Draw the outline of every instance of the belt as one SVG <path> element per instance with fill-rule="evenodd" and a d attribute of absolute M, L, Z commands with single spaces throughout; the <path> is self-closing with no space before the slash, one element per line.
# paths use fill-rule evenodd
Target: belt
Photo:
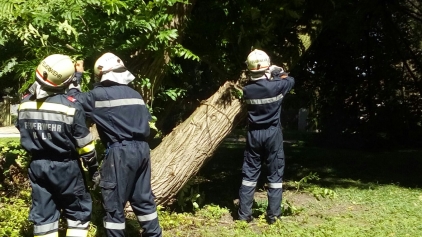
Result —
<path fill-rule="evenodd" d="M 46 160 L 63 162 L 67 162 L 73 160 L 77 160 L 78 158 L 79 157 L 75 154 L 70 153 L 72 152 L 63 153 L 59 153 L 53 154 L 55 153 L 48 152 L 42 151 L 44 152 L 31 152 L 31 156 L 32 160 Z"/>
<path fill-rule="evenodd" d="M 110 148 L 120 146 L 124 146 L 135 143 L 141 142 L 145 142 L 145 140 L 121 140 L 123 141 L 109 142 L 107 143 L 107 147 Z"/>
<path fill-rule="evenodd" d="M 281 125 L 279 124 L 248 124 L 248 130 L 263 130 L 268 129 L 272 127 L 278 127 Z"/>

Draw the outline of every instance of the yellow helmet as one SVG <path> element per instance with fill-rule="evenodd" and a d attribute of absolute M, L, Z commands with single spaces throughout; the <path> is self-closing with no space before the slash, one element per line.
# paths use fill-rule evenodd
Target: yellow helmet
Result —
<path fill-rule="evenodd" d="M 75 66 L 73 60 L 69 56 L 60 54 L 54 54 L 47 57 L 41 61 L 36 70 L 36 79 L 39 84 L 44 88 L 57 89 L 62 89 L 68 86 L 72 80 L 74 76 L 75 72 Z"/>

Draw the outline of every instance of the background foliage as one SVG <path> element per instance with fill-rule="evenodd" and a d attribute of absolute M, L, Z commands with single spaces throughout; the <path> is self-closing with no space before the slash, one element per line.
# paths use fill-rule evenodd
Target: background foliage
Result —
<path fill-rule="evenodd" d="M 404 144 L 415 143 L 421 133 L 421 96 L 422 88 L 421 69 L 421 4 L 417 1 L 305 1 L 269 0 L 209 1 L 181 0 L 129 1 L 109 0 L 69 1 L 57 0 L 45 2 L 41 1 L 1 0 L 0 21 L 0 43 L 2 55 L 0 76 L 2 93 L 19 94 L 33 81 L 33 70 L 41 58 L 53 53 L 64 53 L 85 61 L 88 72 L 97 57 L 107 51 L 112 51 L 124 59 L 129 69 L 139 77 L 132 86 L 142 93 L 157 120 L 157 127 L 165 134 L 190 115 L 202 99 L 209 97 L 225 80 L 237 80 L 243 72 L 245 58 L 252 48 L 261 48 L 269 54 L 274 64 L 285 66 L 297 80 L 296 94 L 287 98 L 284 107 L 286 114 L 290 114 L 285 120 L 285 126 L 295 128 L 295 115 L 300 107 L 310 109 L 309 129 L 320 131 L 333 140 L 352 139 L 358 142 L 360 147 L 394 144 L 397 140 Z M 89 87 L 89 72 L 84 79 Z"/>

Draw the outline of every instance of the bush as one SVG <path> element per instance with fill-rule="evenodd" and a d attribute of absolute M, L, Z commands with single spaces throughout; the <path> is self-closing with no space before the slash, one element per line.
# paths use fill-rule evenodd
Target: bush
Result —
<path fill-rule="evenodd" d="M 0 237 L 21 237 L 32 236 L 32 224 L 28 221 L 28 217 L 30 198 L 30 192 L 27 190 L 22 190 L 17 196 L 11 197 L 1 197 L 0 206 Z"/>
<path fill-rule="evenodd" d="M 7 141 L 1 141 L 0 144 L 0 191 L 10 195 L 16 194 L 19 189 L 23 189 L 28 187 L 27 172 L 27 168 L 29 164 L 30 159 L 27 153 L 21 146 L 19 141 L 15 140 L 9 140 Z"/>

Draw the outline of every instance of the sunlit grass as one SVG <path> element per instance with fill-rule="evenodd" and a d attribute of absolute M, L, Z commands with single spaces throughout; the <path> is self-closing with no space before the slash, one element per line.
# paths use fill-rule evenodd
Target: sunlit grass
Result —
<path fill-rule="evenodd" d="M 18 137 L 14 138 L 16 137 L 13 137 L 9 138 L 0 138 L 0 143 L 4 143 L 13 141 L 15 142 L 19 142 L 20 140 L 20 138 Z"/>
<path fill-rule="evenodd" d="M 302 209 L 298 214 L 291 216 L 284 216 L 281 221 L 269 226 L 263 218 L 258 217 L 251 223 L 227 220 L 227 216 L 219 218 L 204 218 L 194 214 L 181 216 L 174 214 L 180 225 L 164 229 L 168 236 L 215 236 L 216 232 L 220 236 L 309 236 L 377 236 L 381 237 L 390 236 L 422 236 L 422 226 L 420 222 L 422 215 L 420 208 L 422 204 L 422 190 L 405 188 L 394 185 L 379 185 L 375 184 L 370 188 L 366 189 L 354 188 L 339 188 L 334 190 L 338 196 L 333 199 L 323 199 L 319 201 L 315 198 L 311 198 L 309 193 L 303 192 L 299 195 L 309 195 L 305 200 L 298 199 L 299 193 L 288 191 L 285 199 L 291 199 L 298 208 L 300 204 Z M 266 208 L 261 204 L 255 208 Z M 187 220 L 191 220 L 190 224 L 183 224 Z M 202 216 L 208 210 L 201 210 Z"/>

